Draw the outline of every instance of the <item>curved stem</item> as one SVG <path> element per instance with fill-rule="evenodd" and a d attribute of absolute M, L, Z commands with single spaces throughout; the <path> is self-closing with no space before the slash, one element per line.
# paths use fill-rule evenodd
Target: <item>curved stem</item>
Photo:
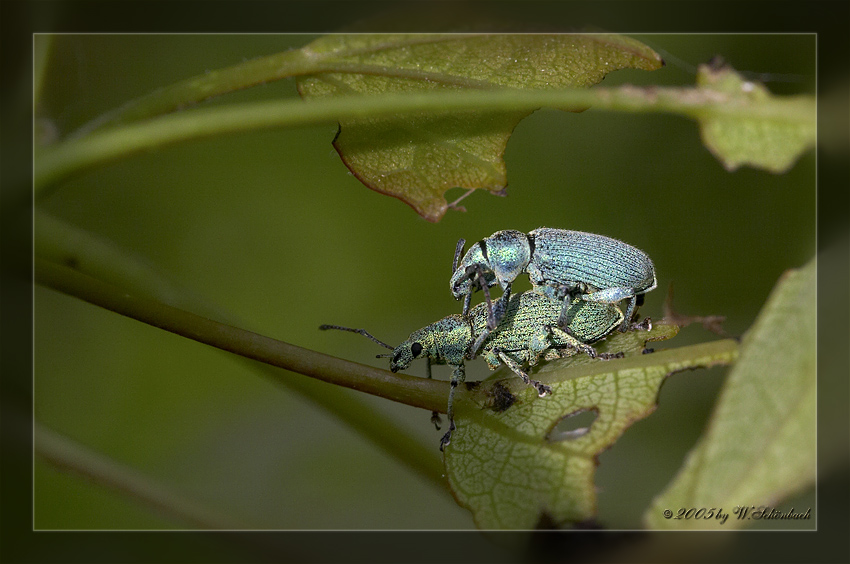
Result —
<path fill-rule="evenodd" d="M 109 241 L 63 221 L 37 208 L 34 215 L 34 245 L 36 257 L 57 264 L 72 265 L 75 270 L 133 294 L 237 326 L 243 325 L 237 318 L 186 289 L 172 283 L 150 265 Z M 339 388 L 308 378 L 286 377 L 279 368 L 242 358 L 248 365 L 263 376 L 302 396 L 337 418 L 413 471 L 441 489 L 447 488 L 442 466 L 433 444 L 424 442 L 384 414 L 377 412 L 361 399 Z"/>
<path fill-rule="evenodd" d="M 36 259 L 34 269 L 36 282 L 106 309 L 168 331 L 237 355 L 335 384 L 427 410 L 445 412 L 445 399 L 448 394 L 449 383 L 401 374 L 397 374 L 329 356 L 221 323 L 151 300 L 130 295 L 119 289 L 59 265 Z"/>
<path fill-rule="evenodd" d="M 33 426 L 34 452 L 40 458 L 60 470 L 71 471 L 107 488 L 113 489 L 150 507 L 165 515 L 204 529 L 236 529 L 253 528 L 245 523 L 238 524 L 228 517 L 196 503 L 152 480 L 147 476 L 87 448 L 66 437 L 44 427 L 36 422 Z"/>
<path fill-rule="evenodd" d="M 787 101 L 783 104 L 748 105 L 726 104 L 726 96 L 716 91 L 684 88 L 655 88 L 647 89 L 626 86 L 608 89 L 517 90 L 513 89 L 440 91 L 331 98 L 305 102 L 295 99 L 267 101 L 197 109 L 173 114 L 96 132 L 83 138 L 66 140 L 35 154 L 34 188 L 37 194 L 46 187 L 83 170 L 146 150 L 178 142 L 218 135 L 278 127 L 300 127 L 363 118 L 376 118 L 412 113 L 462 111 L 492 112 L 529 111 L 542 107 L 577 110 L 592 106 L 597 109 L 632 112 L 666 112 L 696 118 L 709 112 L 716 116 L 769 119 L 802 124 L 812 123 L 814 113 L 814 101 L 804 97 Z"/>
<path fill-rule="evenodd" d="M 413 78 L 474 88 L 491 87 L 492 83 L 442 73 L 428 72 L 417 69 L 391 68 L 339 60 L 340 57 L 354 57 L 375 52 L 389 47 L 395 49 L 417 45 L 460 40 L 480 34 L 435 34 L 429 35 L 413 36 L 404 41 L 394 38 L 389 45 L 377 44 L 361 49 L 346 48 L 343 52 L 334 51 L 318 53 L 308 46 L 260 57 L 228 67 L 207 72 L 159 89 L 130 101 L 115 109 L 99 116 L 70 134 L 68 138 L 79 138 L 105 126 L 147 118 L 190 106 L 214 97 L 286 78 L 320 73 L 352 73 Z"/>

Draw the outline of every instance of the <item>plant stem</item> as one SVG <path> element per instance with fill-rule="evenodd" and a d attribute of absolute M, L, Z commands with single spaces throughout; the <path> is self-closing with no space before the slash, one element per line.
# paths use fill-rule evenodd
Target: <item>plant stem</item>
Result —
<path fill-rule="evenodd" d="M 116 462 L 38 424 L 34 423 L 33 429 L 35 453 L 46 462 L 61 470 L 69 470 L 91 480 L 95 483 L 117 491 L 153 508 L 168 517 L 174 518 L 200 528 L 209 529 L 236 529 L 253 528 L 247 524 L 238 524 L 226 517 L 181 496 L 133 469 Z"/>
<path fill-rule="evenodd" d="M 211 71 L 153 91 L 148 94 L 132 100 L 117 108 L 99 116 L 72 133 L 68 138 L 80 138 L 106 125 L 122 123 L 154 116 L 183 108 L 225 93 L 238 91 L 260 84 L 304 73 L 314 67 L 301 50 L 289 50 L 266 57 L 262 57 L 230 67 Z"/>
<path fill-rule="evenodd" d="M 814 105 L 805 98 L 797 100 L 790 111 L 788 106 L 780 104 L 758 106 L 725 104 L 725 97 L 714 90 L 704 94 L 699 89 L 667 88 L 642 89 L 628 86 L 611 89 L 513 90 L 436 91 L 418 94 L 391 94 L 376 96 L 355 96 L 313 100 L 305 103 L 299 100 L 276 100 L 191 110 L 97 132 L 83 138 L 63 141 L 36 154 L 34 185 L 37 194 L 46 187 L 85 169 L 136 153 L 173 143 L 217 135 L 276 127 L 299 127 L 362 118 L 375 118 L 411 113 L 461 111 L 493 112 L 531 110 L 542 107 L 577 109 L 589 106 L 615 111 L 643 112 L 658 111 L 696 117 L 709 111 L 726 117 L 758 118 L 809 123 Z"/>
<path fill-rule="evenodd" d="M 170 282 L 150 265 L 110 242 L 52 216 L 37 208 L 34 215 L 34 245 L 36 257 L 56 264 L 73 265 L 76 270 L 127 292 L 237 326 L 243 325 L 238 319 L 189 291 Z M 311 379 L 292 377 L 282 373 L 279 368 L 243 358 L 247 365 L 267 378 L 302 396 L 339 419 L 385 452 L 442 490 L 446 488 L 442 466 L 433 444 L 427 444 L 385 415 L 376 411 L 366 402 L 338 388 Z"/>
<path fill-rule="evenodd" d="M 317 53 L 308 46 L 256 58 L 228 67 L 211 71 L 156 90 L 132 100 L 113 110 L 105 113 L 84 125 L 71 134 L 69 138 L 82 137 L 102 127 L 151 117 L 187 107 L 214 97 L 291 77 L 327 73 L 379 74 L 383 76 L 403 77 L 468 87 L 492 87 L 491 83 L 443 73 L 430 73 L 417 69 L 391 68 L 338 60 L 341 53 L 333 52 Z M 394 48 L 446 41 L 456 41 L 460 39 L 480 35 L 446 34 L 412 36 L 405 41 L 393 40 Z M 368 49 L 346 49 L 344 56 L 350 57 L 381 49 L 381 44 Z"/>
<path fill-rule="evenodd" d="M 446 382 L 393 373 L 326 355 L 208 319 L 162 303 L 130 295 L 120 289 L 74 271 L 69 268 L 36 259 L 34 269 L 36 282 L 114 312 L 165 330 L 240 356 L 292 371 L 333 384 L 353 389 L 409 405 L 433 411 L 445 412 L 449 386 Z"/>

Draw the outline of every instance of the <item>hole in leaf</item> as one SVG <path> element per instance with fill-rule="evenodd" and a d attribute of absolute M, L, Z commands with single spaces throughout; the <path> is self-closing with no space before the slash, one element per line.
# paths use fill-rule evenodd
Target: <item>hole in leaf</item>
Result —
<path fill-rule="evenodd" d="M 551 430 L 546 437 L 549 442 L 557 442 L 567 440 L 574 440 L 587 434 L 598 415 L 598 409 L 592 408 L 590 409 L 580 409 L 569 414 L 562 418 Z"/>

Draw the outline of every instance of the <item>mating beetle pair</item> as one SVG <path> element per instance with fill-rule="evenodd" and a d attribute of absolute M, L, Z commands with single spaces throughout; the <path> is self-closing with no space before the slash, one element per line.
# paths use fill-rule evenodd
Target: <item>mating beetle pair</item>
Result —
<path fill-rule="evenodd" d="M 619 326 L 624 318 L 621 310 L 615 306 L 572 298 L 575 311 L 566 332 L 556 325 L 563 304 L 541 293 L 529 291 L 510 296 L 499 327 L 489 332 L 482 345 L 483 357 L 492 371 L 504 363 L 527 384 L 533 386 L 541 397 L 551 393 L 551 388 L 535 380 L 531 380 L 521 366 L 524 362 L 533 367 L 542 358 L 547 360 L 570 356 L 582 352 L 594 357 L 611 358 L 619 355 L 599 354 L 589 344 L 604 337 Z M 390 368 L 392 372 L 406 369 L 415 358 L 425 358 L 429 378 L 432 364 L 448 364 L 454 366 L 447 411 L 450 427 L 441 440 L 440 449 L 448 444 L 455 426 L 453 415 L 453 399 L 456 386 L 465 380 L 464 360 L 471 359 L 471 348 L 477 337 L 486 328 L 488 313 L 483 302 L 470 310 L 466 316 L 453 314 L 412 333 L 407 340 L 394 348 L 376 339 L 363 330 L 355 330 L 339 326 L 323 325 L 320 329 L 341 329 L 361 333 L 394 352 L 390 356 Z"/>
<path fill-rule="evenodd" d="M 463 314 L 449 316 L 411 334 L 405 342 L 394 348 L 378 340 L 365 331 L 324 324 L 321 329 L 341 329 L 360 333 L 393 350 L 391 357 L 390 367 L 393 372 L 406 369 L 415 358 L 425 358 L 429 379 L 432 364 L 454 365 L 447 411 L 450 425 L 440 444 L 441 450 L 448 444 L 455 426 L 453 416 L 454 389 L 465 379 L 464 361 L 475 357 L 480 349 L 491 371 L 503 363 L 542 396 L 551 392 L 551 388 L 528 377 L 521 367 L 524 362 L 533 367 L 541 357 L 548 360 L 584 352 L 592 357 L 609 358 L 622 355 L 598 355 L 590 344 L 618 329 L 626 331 L 643 294 L 656 287 L 654 267 L 648 256 L 636 248 L 611 238 L 582 232 L 542 228 L 527 234 L 516 231 L 501 231 L 473 245 L 460 262 L 464 241 L 459 241 L 454 257 L 451 290 L 456 299 L 464 298 Z M 535 290 L 511 296 L 511 283 L 521 272 L 528 272 Z M 486 301 L 470 310 L 471 295 L 475 290 L 484 290 Z M 493 305 L 487 289 L 497 284 L 503 288 L 503 294 Z M 615 304 L 624 299 L 630 299 L 626 316 Z M 436 412 L 431 420 L 438 421 Z"/>
<path fill-rule="evenodd" d="M 473 245 L 459 262 L 465 241 L 461 238 L 456 249 L 450 286 L 452 293 L 457 300 L 464 296 L 463 314 L 467 314 L 473 291 L 484 290 L 488 311 L 487 331 L 495 329 L 504 313 L 504 305 L 511 292 L 511 283 L 523 272 L 527 272 L 534 289 L 564 303 L 557 325 L 564 329 L 568 327 L 573 302 L 564 298 L 578 296 L 585 301 L 610 304 L 615 304 L 625 299 L 629 301 L 620 330 L 625 332 L 642 300 L 643 294 L 655 288 L 657 284 L 653 262 L 644 252 L 619 240 L 600 235 L 576 231 L 545 228 L 539 228 L 527 234 L 512 230 L 499 231 Z M 498 284 L 502 287 L 504 299 L 492 306 L 488 288 Z M 473 350 L 473 354 L 486 337 L 487 330 L 480 335 Z"/>

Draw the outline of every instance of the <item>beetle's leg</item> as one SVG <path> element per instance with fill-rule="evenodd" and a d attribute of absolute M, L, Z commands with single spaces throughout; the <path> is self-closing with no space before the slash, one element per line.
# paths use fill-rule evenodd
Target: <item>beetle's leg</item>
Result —
<path fill-rule="evenodd" d="M 610 288 L 584 293 L 580 296 L 586 301 L 590 301 L 600 303 L 614 304 L 630 297 L 634 301 L 636 297 L 633 289 L 618 287 L 616 288 Z"/>
<path fill-rule="evenodd" d="M 572 301 L 576 297 L 592 291 L 584 282 L 572 281 L 571 282 L 559 284 L 551 283 L 535 288 L 540 292 L 556 300 Z"/>
<path fill-rule="evenodd" d="M 491 330 L 496 328 L 496 323 L 493 312 L 493 306 L 489 291 L 489 287 L 485 278 L 483 269 L 477 265 L 471 265 L 466 268 L 466 276 L 483 291 L 487 305 L 488 317 L 487 325 Z M 471 298 L 472 288 L 470 288 L 470 292 L 466 296 L 463 315 L 466 316 Z"/>
<path fill-rule="evenodd" d="M 559 327 L 551 325 L 545 326 L 553 335 L 557 335 L 562 339 L 567 341 L 566 345 L 586 354 L 592 358 L 597 358 L 603 360 L 608 360 L 618 358 L 622 358 L 625 356 L 623 352 L 611 353 L 599 353 L 591 345 L 581 342 L 568 332 L 563 330 Z"/>
<path fill-rule="evenodd" d="M 508 283 L 502 296 L 496 301 L 491 313 L 496 327 L 504 317 L 511 295 L 511 285 Z M 470 359 L 476 358 L 478 352 L 484 342 L 495 328 L 489 326 L 489 317 L 488 320 L 488 326 L 479 334 L 470 350 Z"/>
<path fill-rule="evenodd" d="M 452 433 L 456 428 L 454 421 L 453 404 L 453 397 L 457 386 L 465 380 L 465 366 L 462 364 L 456 366 L 453 372 L 450 384 L 450 391 L 447 409 L 447 414 L 449 421 L 449 429 L 440 440 L 440 450 L 443 451 L 444 447 L 450 443 Z"/>
<path fill-rule="evenodd" d="M 478 336 L 472 346 L 469 357 L 471 360 L 476 358 L 478 350 L 479 350 L 483 343 L 490 334 L 491 330 L 485 327 L 482 331 Z"/>
<path fill-rule="evenodd" d="M 488 286 L 484 277 L 482 270 L 479 268 L 477 271 L 478 282 L 483 292 L 487 306 L 487 326 L 491 331 L 496 328 L 497 324 L 494 313 Z"/>
<path fill-rule="evenodd" d="M 651 318 L 647 317 L 643 321 L 630 324 L 630 329 L 641 331 L 649 331 L 652 329 L 652 325 Z"/>
<path fill-rule="evenodd" d="M 441 419 L 439 413 L 436 411 L 432 411 L 431 417 L 431 421 L 434 425 L 437 430 L 440 430 L 441 426 Z M 426 373 L 428 379 L 432 379 L 431 358 L 426 356 Z"/>
<path fill-rule="evenodd" d="M 465 279 L 469 279 L 472 283 L 470 290 L 465 296 L 462 316 L 467 317 L 470 306 L 472 293 L 476 287 L 482 290 L 487 306 L 487 326 L 491 331 L 496 328 L 507 307 L 507 299 L 501 304 L 497 302 L 494 313 L 494 305 L 489 290 L 489 285 L 486 278 L 484 269 L 478 265 L 470 265 L 466 267 L 464 274 Z M 456 266 L 463 240 L 461 239 L 458 244 L 454 263 Z M 509 298 L 509 287 L 505 289 Z"/>
<path fill-rule="evenodd" d="M 559 327 L 574 338 L 576 337 L 569 328 L 569 324 L 572 320 L 572 316 L 570 313 L 573 304 L 571 295 L 567 295 L 564 299 L 562 308 L 557 322 Z"/>
<path fill-rule="evenodd" d="M 508 307 L 511 295 L 511 283 L 509 283 L 504 287 L 502 296 L 495 302 L 493 313 L 496 327 L 504 317 Z M 495 327 L 491 328 L 495 330 Z"/>
<path fill-rule="evenodd" d="M 574 336 L 556 325 L 546 325 L 546 330 L 553 335 L 558 337 L 566 342 L 566 345 L 586 354 L 592 358 L 596 358 L 598 354 L 595 349 L 591 345 L 581 342 Z"/>
<path fill-rule="evenodd" d="M 644 304 L 644 294 L 638 294 L 631 299 L 622 324 L 620 328 L 621 333 L 630 329 L 650 331 L 652 327 L 650 318 L 645 318 L 643 322 L 637 323 L 637 310 Z"/>
<path fill-rule="evenodd" d="M 542 397 L 551 393 L 552 393 L 552 388 L 536 380 L 532 380 L 521 368 L 517 363 L 500 349 L 495 347 L 493 351 L 509 369 L 522 378 L 525 384 L 533 386 L 537 391 L 539 397 Z"/>
<path fill-rule="evenodd" d="M 472 297 L 472 293 L 470 292 L 465 295 L 463 308 L 462 313 L 462 317 L 467 317 Z"/>
<path fill-rule="evenodd" d="M 636 306 L 637 296 L 633 296 L 629 301 L 625 314 L 624 319 L 619 329 L 622 332 L 626 332 L 630 327 L 632 318 L 635 313 Z"/>

